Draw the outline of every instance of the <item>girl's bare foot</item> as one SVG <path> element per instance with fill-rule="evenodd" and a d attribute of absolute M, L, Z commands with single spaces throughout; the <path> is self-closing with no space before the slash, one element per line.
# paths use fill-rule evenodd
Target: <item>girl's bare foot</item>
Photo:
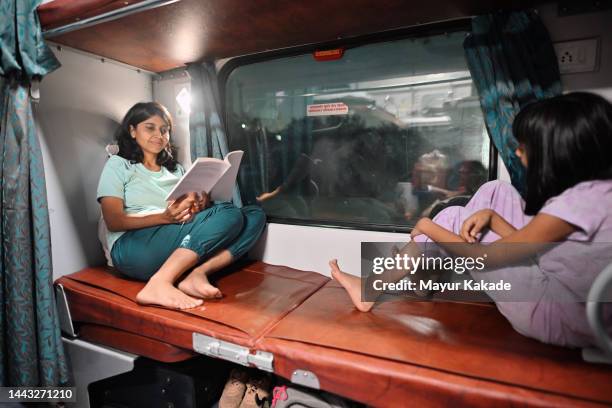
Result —
<path fill-rule="evenodd" d="M 139 293 L 137 294 L 136 299 L 139 304 L 148 305 L 158 305 L 181 310 L 192 308 L 199 306 L 204 302 L 200 299 L 196 299 L 184 293 L 176 288 L 169 282 L 161 280 L 151 279 Z"/>
<path fill-rule="evenodd" d="M 340 270 L 336 259 L 334 259 L 329 262 L 329 266 L 331 267 L 331 275 L 336 280 L 345 288 L 349 295 L 351 300 L 357 309 L 363 312 L 367 312 L 370 311 L 374 304 L 374 302 L 365 302 L 361 300 L 361 283 L 359 278 L 346 273 Z"/>
<path fill-rule="evenodd" d="M 208 299 L 215 298 L 222 298 L 222 292 L 208 281 L 206 273 L 196 268 L 184 279 L 179 283 L 178 288 L 183 292 L 188 295 L 195 297 Z"/>

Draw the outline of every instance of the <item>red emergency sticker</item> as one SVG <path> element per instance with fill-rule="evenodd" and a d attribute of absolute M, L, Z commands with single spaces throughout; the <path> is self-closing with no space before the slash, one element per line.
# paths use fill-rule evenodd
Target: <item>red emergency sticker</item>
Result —
<path fill-rule="evenodd" d="M 349 110 L 347 105 L 342 102 L 337 102 L 335 103 L 315 104 L 311 104 L 307 105 L 307 116 L 316 116 L 339 115 L 347 115 Z"/>

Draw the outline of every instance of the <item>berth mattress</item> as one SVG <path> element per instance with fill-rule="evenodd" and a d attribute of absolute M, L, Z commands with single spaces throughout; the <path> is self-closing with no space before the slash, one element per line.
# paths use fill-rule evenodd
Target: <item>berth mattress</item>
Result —
<path fill-rule="evenodd" d="M 579 351 L 546 345 L 516 333 L 493 305 L 482 303 L 417 302 L 398 299 L 378 304 L 369 314 L 354 310 L 346 293 L 338 284 L 319 274 L 256 262 L 238 265 L 215 280 L 224 295 L 223 299 L 206 301 L 202 307 L 186 311 L 175 311 L 158 307 L 137 305 L 134 300 L 143 283 L 123 279 L 107 268 L 90 268 L 61 278 L 55 283 L 64 287 L 72 319 L 85 339 L 164 361 L 174 361 L 192 356 L 195 349 L 200 352 L 194 339 L 200 334 L 245 348 L 252 354 L 263 353 L 272 357 L 270 371 L 298 383 L 323 389 L 374 406 L 437 406 L 451 404 L 455 406 L 525 405 L 530 406 L 603 406 L 612 404 L 612 366 L 582 363 Z"/>

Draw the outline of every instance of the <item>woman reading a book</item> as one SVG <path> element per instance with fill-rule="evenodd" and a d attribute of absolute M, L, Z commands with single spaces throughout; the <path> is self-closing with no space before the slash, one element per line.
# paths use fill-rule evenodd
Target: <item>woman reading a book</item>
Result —
<path fill-rule="evenodd" d="M 172 119 L 167 109 L 157 102 L 137 103 L 128 111 L 115 135 L 120 151 L 108 160 L 101 175 L 96 196 L 101 205 L 104 220 L 109 231 L 108 244 L 114 266 L 128 277 L 148 282 L 136 297 L 140 304 L 154 304 L 177 309 L 185 309 L 199 306 L 204 298 L 217 298 L 222 296 L 221 291 L 208 282 L 208 276 L 242 256 L 255 244 L 265 225 L 265 215 L 259 207 L 249 206 L 240 209 L 227 202 L 211 204 L 209 197 L 206 193 L 193 192 L 167 203 L 165 198 L 186 171 L 175 159 L 175 151 L 170 142 Z M 174 284 L 185 274 L 178 286 Z"/>

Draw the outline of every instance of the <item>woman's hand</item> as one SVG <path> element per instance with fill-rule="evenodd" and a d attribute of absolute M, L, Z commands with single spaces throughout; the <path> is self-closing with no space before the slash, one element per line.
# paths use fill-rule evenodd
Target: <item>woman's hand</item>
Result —
<path fill-rule="evenodd" d="M 167 223 L 181 223 L 188 222 L 193 216 L 193 208 L 194 204 L 197 200 L 197 195 L 194 193 L 189 193 L 170 203 L 162 215 Z"/>
<path fill-rule="evenodd" d="M 201 194 L 195 194 L 195 201 L 192 207 L 192 211 L 194 215 L 195 214 L 209 207 L 210 205 L 210 195 L 203 191 Z"/>
<path fill-rule="evenodd" d="M 492 210 L 488 209 L 484 209 L 476 212 L 466 219 L 463 224 L 460 231 L 460 235 L 462 239 L 469 243 L 473 243 L 477 242 L 478 233 L 479 235 L 482 230 L 490 226 L 491 220 L 494 214 Z"/>

